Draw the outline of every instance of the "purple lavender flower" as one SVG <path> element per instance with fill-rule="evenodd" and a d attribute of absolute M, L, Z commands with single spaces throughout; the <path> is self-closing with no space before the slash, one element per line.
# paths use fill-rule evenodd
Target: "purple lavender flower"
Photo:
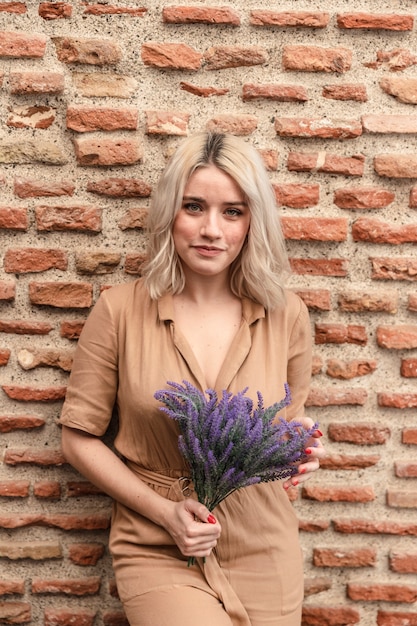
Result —
<path fill-rule="evenodd" d="M 282 418 L 276 418 L 277 413 L 291 403 L 290 387 L 285 383 L 285 398 L 264 409 L 262 394 L 257 392 L 258 402 L 255 408 L 252 400 L 246 396 L 247 388 L 235 395 L 224 390 L 219 398 L 213 389 L 206 390 L 206 395 L 187 381 L 183 381 L 183 385 L 175 382 L 167 382 L 170 389 L 158 390 L 154 397 L 166 406 L 160 408 L 171 418 L 177 420 L 180 430 L 179 447 L 189 467 L 190 474 L 198 499 L 211 511 L 226 497 L 236 490 L 253 484 L 286 478 L 297 473 L 298 463 L 302 460 L 306 443 L 316 429 L 318 424 L 307 430 L 298 422 L 288 422 Z"/>

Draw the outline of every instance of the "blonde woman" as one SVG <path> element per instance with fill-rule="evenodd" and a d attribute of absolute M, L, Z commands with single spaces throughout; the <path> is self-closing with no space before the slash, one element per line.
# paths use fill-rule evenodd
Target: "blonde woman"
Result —
<path fill-rule="evenodd" d="M 163 413 L 153 394 L 171 381 L 188 380 L 203 391 L 209 388 L 236 393 L 249 386 L 248 395 L 261 391 L 266 407 L 282 398 L 285 381 L 289 384 L 293 400 L 284 413 L 287 420 L 300 419 L 307 429 L 313 422 L 303 414 L 311 375 L 311 333 L 307 310 L 302 301 L 284 286 L 288 263 L 272 187 L 257 151 L 245 141 L 229 135 L 201 133 L 184 140 L 168 164 L 153 195 L 149 218 L 149 260 L 141 279 L 104 291 L 90 314 L 79 341 L 61 419 L 63 451 L 69 463 L 114 499 L 110 545 L 119 594 L 130 626 L 300 626 L 303 594 L 303 571 L 297 519 L 285 491 L 290 485 L 307 480 L 317 468 L 324 451 L 318 430 L 303 462 L 291 479 L 255 485 L 234 492 L 212 512 L 185 491 L 181 478 L 188 472 L 178 448 L 178 426 Z M 115 453 L 102 440 L 115 407 L 118 414 L 118 431 L 114 441 Z M 186 567 L 189 556 L 197 557 L 195 567 Z"/>

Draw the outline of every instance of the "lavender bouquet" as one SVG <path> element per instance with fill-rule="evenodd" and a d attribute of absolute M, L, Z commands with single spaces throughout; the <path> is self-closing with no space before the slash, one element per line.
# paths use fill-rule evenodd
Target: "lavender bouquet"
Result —
<path fill-rule="evenodd" d="M 258 483 L 287 478 L 297 473 L 298 463 L 302 460 L 307 442 L 317 428 L 317 423 L 307 430 L 297 421 L 288 422 L 282 417 L 276 419 L 276 414 L 291 403 L 290 387 L 285 383 L 285 398 L 264 409 L 262 394 L 257 392 L 258 402 L 255 408 L 252 400 L 246 396 L 247 388 L 235 395 L 224 389 L 219 400 L 215 390 L 207 389 L 206 395 L 187 381 L 183 381 L 183 385 L 175 382 L 168 382 L 170 389 L 159 390 L 153 396 L 165 405 L 161 410 L 178 422 L 180 431 L 178 443 L 179 448 L 189 467 L 191 480 L 198 499 L 211 511 L 223 500 L 235 490 Z"/>

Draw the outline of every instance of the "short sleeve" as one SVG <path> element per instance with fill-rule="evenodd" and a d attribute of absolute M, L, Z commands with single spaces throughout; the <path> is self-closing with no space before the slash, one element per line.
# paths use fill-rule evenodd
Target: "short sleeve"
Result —
<path fill-rule="evenodd" d="M 66 396 L 60 418 L 60 423 L 66 426 L 79 429 L 94 435 L 100 436 L 104 434 L 110 422 L 117 392 L 118 380 L 118 354 L 117 325 L 104 291 L 87 319 L 79 339 L 74 358 Z"/>

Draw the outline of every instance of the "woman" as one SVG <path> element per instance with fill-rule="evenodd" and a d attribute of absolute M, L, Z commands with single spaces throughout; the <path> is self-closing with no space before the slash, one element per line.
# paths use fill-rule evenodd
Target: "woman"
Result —
<path fill-rule="evenodd" d="M 302 417 L 311 374 L 311 332 L 306 307 L 296 295 L 282 287 L 287 261 L 272 188 L 258 153 L 245 142 L 233 136 L 201 133 L 185 140 L 170 161 L 153 196 L 149 219 L 149 260 L 142 279 L 104 291 L 86 323 L 78 345 L 61 419 L 63 451 L 69 463 L 114 499 L 110 545 L 119 592 L 130 626 L 299 626 L 303 593 L 302 557 L 298 540 L 298 522 L 284 490 L 310 477 L 323 453 L 318 430 L 307 451 L 308 462 L 300 463 L 297 475 L 288 480 L 261 484 L 238 490 L 211 512 L 190 495 L 181 479 L 188 472 L 178 448 L 178 425 L 164 415 L 154 397 L 154 392 L 167 387 L 167 381 L 189 381 L 198 388 L 236 393 L 246 388 L 255 401 L 259 389 L 267 406 L 283 398 L 285 381 L 289 382 L 293 401 L 286 411 L 286 419 L 302 418 L 307 428 L 313 421 Z M 102 440 L 116 405 L 119 421 L 114 453 Z M 189 556 L 199 557 L 195 566 L 186 567 Z"/>

